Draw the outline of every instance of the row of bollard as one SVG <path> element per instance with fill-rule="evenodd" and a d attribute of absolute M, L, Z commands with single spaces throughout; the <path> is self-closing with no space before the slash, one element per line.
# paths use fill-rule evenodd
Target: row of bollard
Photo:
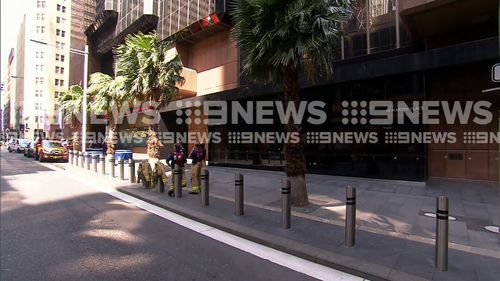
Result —
<path fill-rule="evenodd" d="M 87 170 L 90 170 L 90 164 L 92 161 L 92 168 L 93 172 L 98 173 L 98 163 L 100 163 L 100 173 L 104 175 L 106 172 L 105 155 L 101 154 L 93 154 L 82 152 L 70 150 L 69 153 L 69 157 L 68 161 L 70 165 L 78 166 Z M 128 161 L 130 177 L 130 183 L 136 183 L 135 170 L 135 162 L 133 159 L 129 159 Z M 119 159 L 117 163 L 119 171 L 119 179 L 124 181 L 125 167 L 125 160 Z M 109 159 L 109 170 L 111 178 L 115 178 L 115 160 L 112 155 Z"/>
<path fill-rule="evenodd" d="M 440 195 L 436 200 L 436 228 L 435 251 L 435 267 L 441 271 L 447 271 L 448 266 L 449 204 L 448 198 Z M 355 246 L 356 238 L 356 188 L 347 185 L 346 190 L 345 242 L 344 243 L 346 247 L 351 247 Z M 289 229 L 291 226 L 291 184 L 285 177 L 282 182 L 281 193 L 282 193 L 281 216 L 281 225 L 283 229 Z M 244 216 L 244 176 L 240 173 L 235 173 L 235 216 Z M 201 170 L 201 206 L 209 206 L 209 172 L 206 168 Z M 177 199 L 182 197 L 182 174 L 181 167 L 175 165 L 173 173 L 174 179 L 174 195 Z M 73 165 L 83 167 L 83 159 L 86 155 L 77 151 L 75 152 L 70 151 L 69 162 Z M 130 172 L 130 182 L 135 184 L 135 163 L 132 159 L 128 161 Z M 118 160 L 119 172 L 119 179 L 124 180 L 124 160 Z M 115 177 L 115 159 L 110 156 L 110 173 L 111 177 Z M 158 192 L 164 192 L 164 185 L 161 176 L 158 181 Z M 101 173 L 105 174 L 104 154 L 100 156 L 101 169 Z M 94 172 L 97 172 L 97 155 L 94 155 L 93 168 Z M 88 170 L 88 166 L 90 161 L 86 161 Z"/>
<path fill-rule="evenodd" d="M 435 267 L 441 271 L 447 271 L 448 259 L 448 242 L 449 202 L 447 197 L 439 196 L 436 200 L 436 228 L 435 251 Z M 351 186 L 347 186 L 346 191 L 346 207 L 345 230 L 345 245 L 352 248 L 355 244 L 356 224 L 356 189 Z M 281 210 L 281 225 L 283 229 L 289 229 L 291 226 L 291 184 L 285 177 L 282 181 L 282 186 L 281 191 L 282 195 Z M 239 173 L 235 173 L 235 215 L 240 216 L 244 215 L 244 177 Z"/>

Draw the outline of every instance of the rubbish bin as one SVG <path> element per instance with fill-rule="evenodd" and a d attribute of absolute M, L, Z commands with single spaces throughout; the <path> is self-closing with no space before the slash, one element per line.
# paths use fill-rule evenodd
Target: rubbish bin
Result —
<path fill-rule="evenodd" d="M 116 150 L 115 152 L 115 156 L 114 156 L 116 160 L 117 161 L 121 160 L 126 161 L 130 159 L 132 159 L 133 154 L 131 150 Z"/>
<path fill-rule="evenodd" d="M 86 153 L 91 155 L 90 159 L 90 163 L 88 164 L 92 164 L 94 160 L 93 155 L 102 155 L 103 154 L 102 150 L 98 151 L 86 151 L 88 152 Z M 99 158 L 101 156 L 97 157 Z M 100 160 L 96 160 L 98 161 Z"/>

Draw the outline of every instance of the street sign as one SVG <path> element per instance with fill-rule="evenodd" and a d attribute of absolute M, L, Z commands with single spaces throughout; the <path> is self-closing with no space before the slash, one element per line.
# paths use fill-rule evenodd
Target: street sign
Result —
<path fill-rule="evenodd" d="M 492 81 L 495 82 L 500 82 L 500 63 L 496 63 L 498 64 L 493 65 L 491 72 L 492 77 Z"/>

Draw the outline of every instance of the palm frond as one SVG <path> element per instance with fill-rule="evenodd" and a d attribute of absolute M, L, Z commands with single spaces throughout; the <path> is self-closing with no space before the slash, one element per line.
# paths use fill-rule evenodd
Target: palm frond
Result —
<path fill-rule="evenodd" d="M 312 81 L 317 75 L 317 69 L 331 75 L 334 55 L 339 46 L 338 42 L 342 34 L 341 23 L 346 21 L 351 11 L 351 0 L 236 0 L 231 12 L 235 20 L 235 25 L 232 32 L 242 55 L 242 64 L 243 74 L 251 80 L 269 82 L 280 82 L 287 67 L 292 67 L 307 73 Z"/>
<path fill-rule="evenodd" d="M 167 41 L 159 42 L 156 33 L 144 34 L 140 32 L 137 34 L 126 36 L 125 43 L 119 46 L 115 50 L 117 75 L 123 76 L 123 90 L 136 100 L 143 102 L 156 102 L 158 108 L 169 102 L 178 91 L 177 85 L 182 85 L 185 80 L 180 74 L 183 67 L 179 55 L 171 56 L 169 50 L 173 48 L 172 42 Z"/>

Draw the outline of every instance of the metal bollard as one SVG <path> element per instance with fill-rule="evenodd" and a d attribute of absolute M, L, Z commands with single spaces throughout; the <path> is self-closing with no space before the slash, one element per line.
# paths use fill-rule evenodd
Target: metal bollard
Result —
<path fill-rule="evenodd" d="M 129 165 L 130 181 L 131 183 L 135 183 L 136 182 L 135 175 L 136 177 L 135 172 L 135 161 L 133 159 L 129 159 Z"/>
<path fill-rule="evenodd" d="M 110 169 L 110 175 L 113 179 L 115 176 L 115 160 L 114 156 L 111 155 L 110 159 L 109 157 Z"/>
<path fill-rule="evenodd" d="M 80 163 L 79 163 L 81 168 L 84 168 L 85 154 L 86 154 L 85 152 L 81 152 L 80 155 Z"/>
<path fill-rule="evenodd" d="M 157 190 L 159 193 L 163 193 L 165 192 L 165 188 L 164 184 L 163 179 L 160 175 L 157 180 Z"/>
<path fill-rule="evenodd" d="M 99 157 L 99 155 L 97 154 L 93 154 L 92 156 L 93 172 L 97 173 L 97 164 Z"/>
<path fill-rule="evenodd" d="M 88 153 L 86 153 L 85 164 L 85 166 L 86 170 L 90 170 L 90 164 L 92 156 L 92 154 Z"/>
<path fill-rule="evenodd" d="M 174 193 L 176 198 L 181 198 L 182 196 L 182 172 L 181 167 L 177 164 L 175 164 L 174 171 Z"/>
<path fill-rule="evenodd" d="M 120 180 L 124 180 L 124 161 L 123 159 L 119 159 L 118 161 L 119 173 L 119 178 Z"/>
<path fill-rule="evenodd" d="M 355 244 L 355 238 L 356 216 L 356 189 L 349 185 L 346 188 L 346 211 L 345 234 L 345 245 L 352 248 Z"/>
<path fill-rule="evenodd" d="M 79 151 L 74 150 L 74 160 L 72 164 L 75 166 L 78 166 L 80 155 Z"/>
<path fill-rule="evenodd" d="M 289 181 L 285 178 L 282 181 L 282 228 L 285 229 L 289 229 L 291 226 L 291 185 Z"/>
<path fill-rule="evenodd" d="M 239 172 L 235 174 L 235 214 L 236 216 L 240 216 L 244 215 L 244 181 L 243 174 L 242 176 Z"/>
<path fill-rule="evenodd" d="M 202 206 L 208 206 L 209 204 L 209 171 L 206 169 L 202 169 L 201 174 L 201 202 Z"/>
<path fill-rule="evenodd" d="M 99 159 L 101 166 L 101 174 L 103 174 L 104 176 L 105 172 L 105 155 L 103 154 L 101 155 L 100 155 Z"/>
<path fill-rule="evenodd" d="M 70 161 L 68 161 L 71 166 L 73 163 L 73 157 L 74 153 L 73 150 L 69 150 L 68 152 L 69 160 Z"/>
<path fill-rule="evenodd" d="M 436 209 L 436 231 L 435 254 L 435 266 L 438 270 L 443 271 L 447 271 L 448 265 L 448 233 L 449 211 L 449 201 L 447 197 L 443 196 L 440 196 L 436 198 L 437 211 Z"/>

